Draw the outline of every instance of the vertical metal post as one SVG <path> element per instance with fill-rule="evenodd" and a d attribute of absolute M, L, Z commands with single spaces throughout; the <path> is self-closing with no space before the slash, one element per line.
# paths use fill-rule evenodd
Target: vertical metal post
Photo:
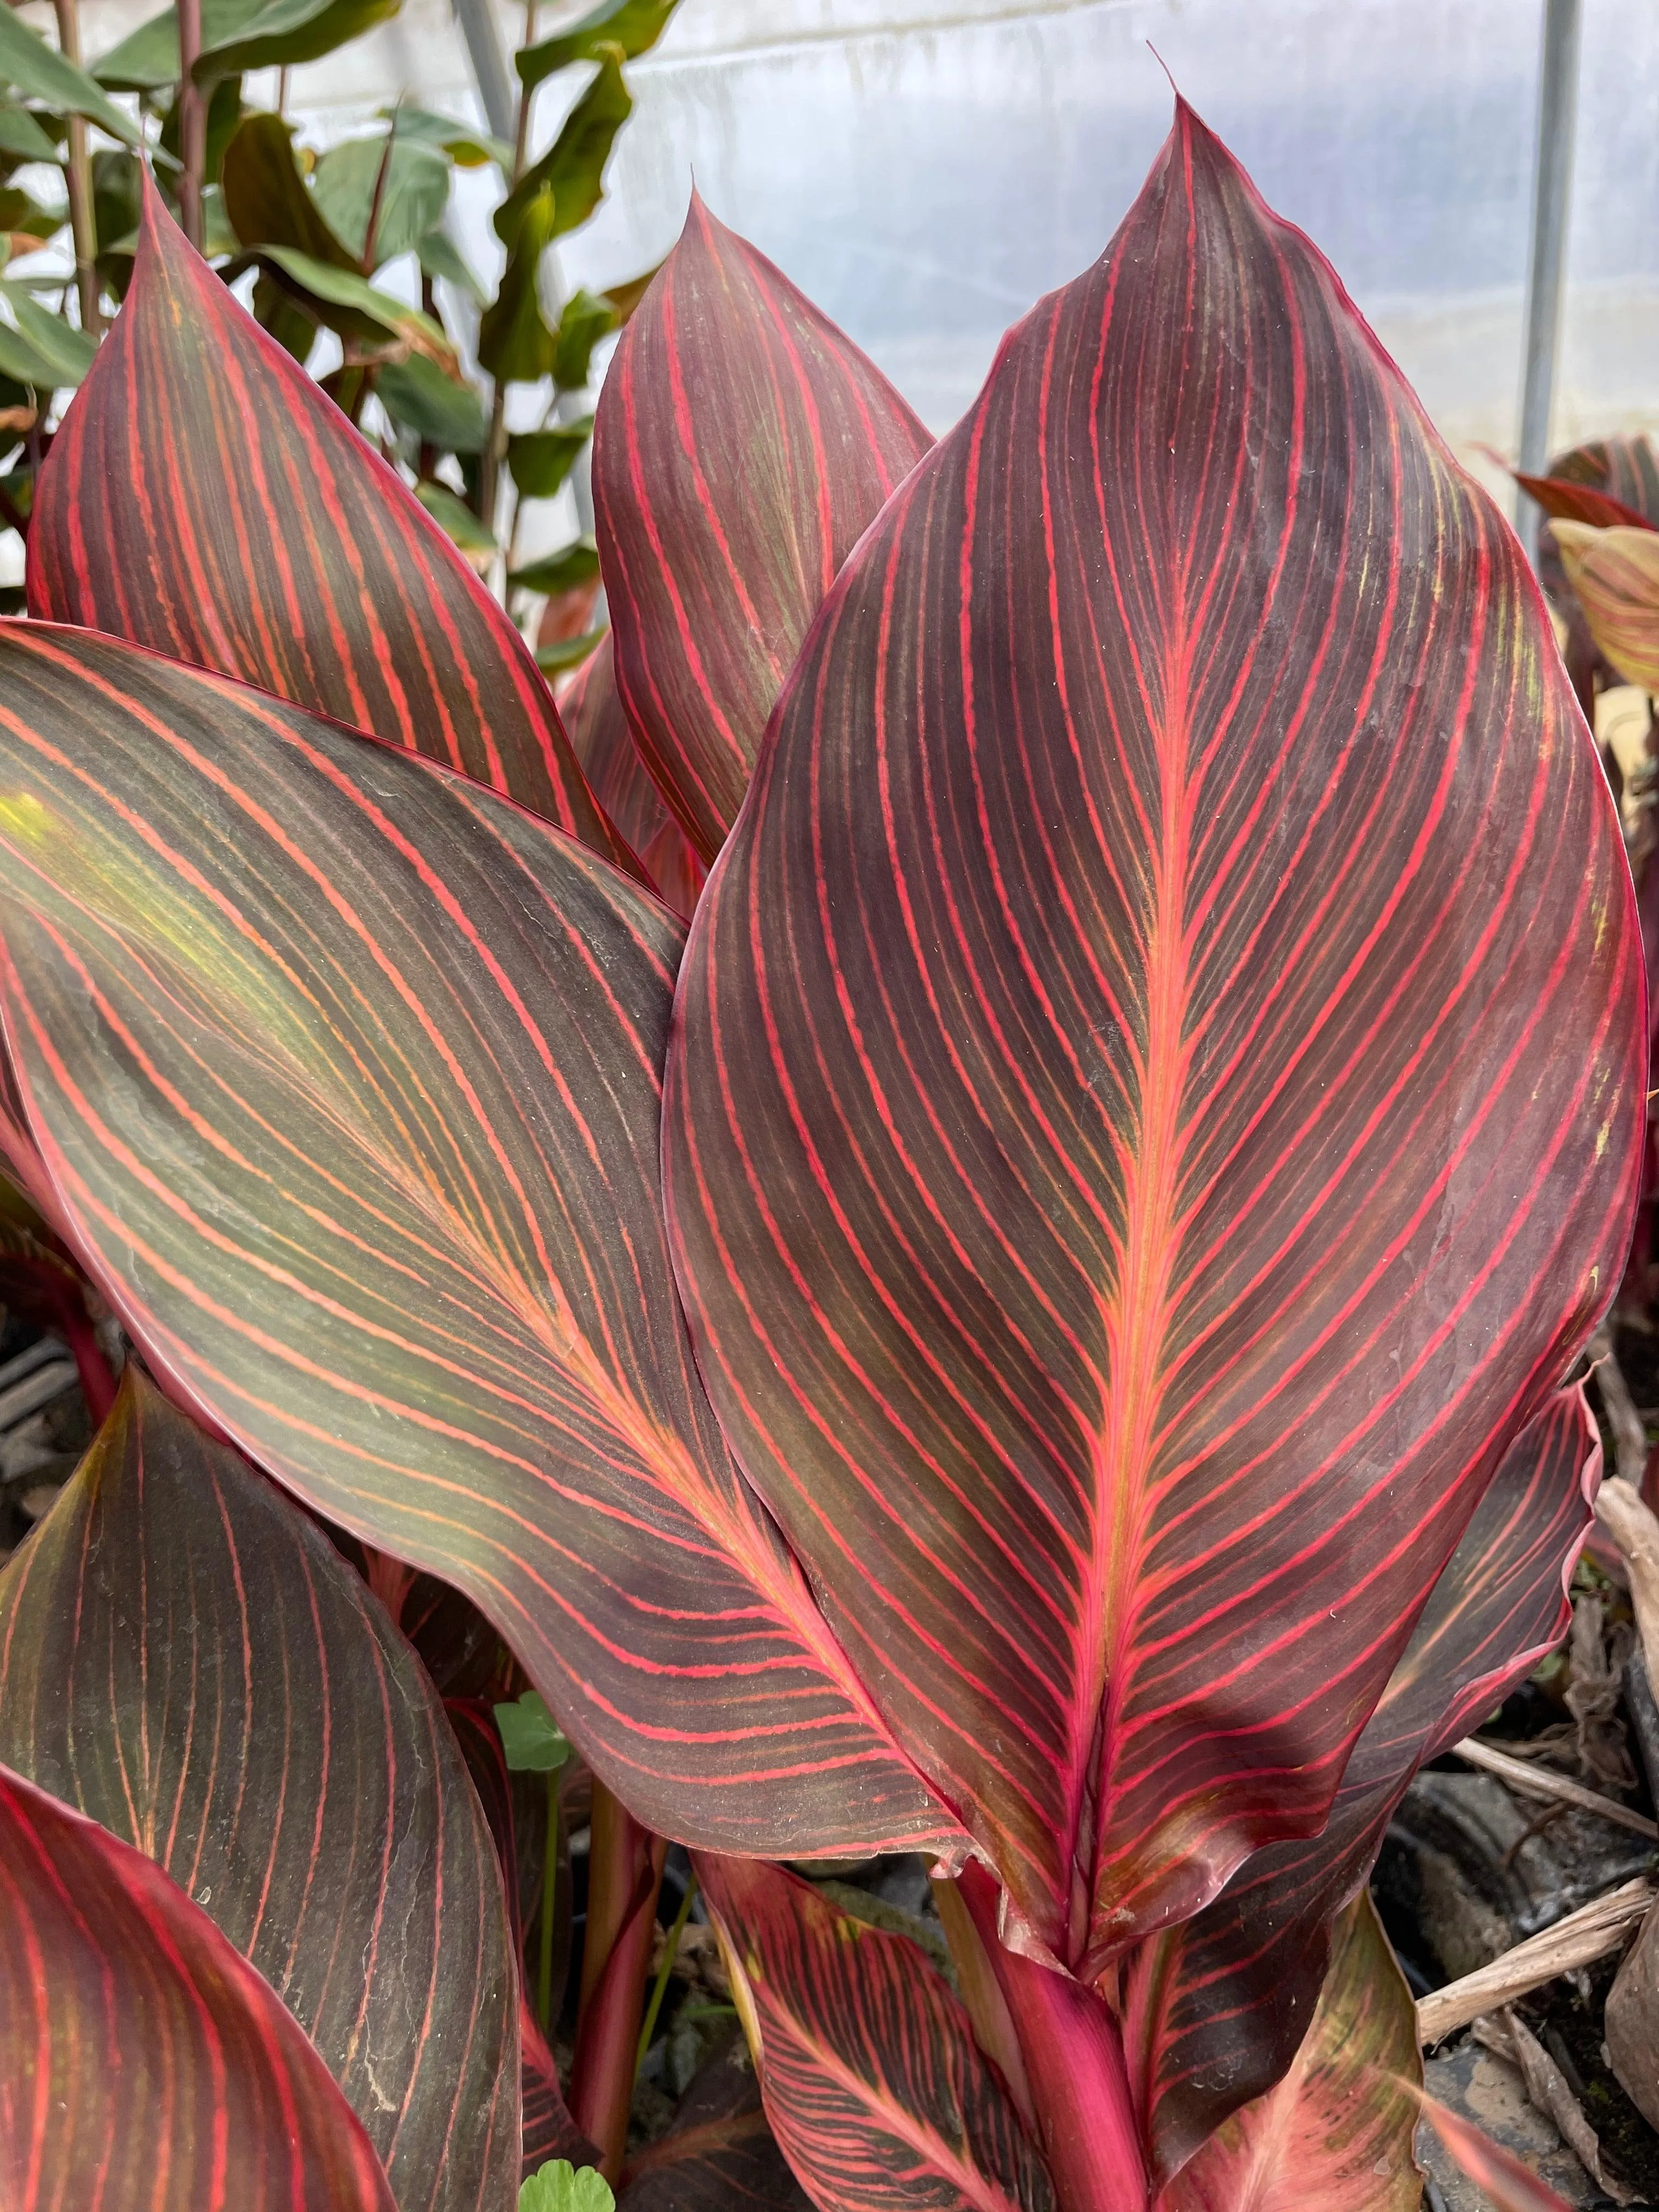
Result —
<path fill-rule="evenodd" d="M 1547 461 L 1558 348 L 1568 222 L 1579 58 L 1580 0 L 1544 0 L 1532 225 L 1524 337 L 1524 358 L 1518 462 L 1524 473 L 1539 474 Z M 1534 555 L 1539 517 L 1534 503 L 1522 495 L 1518 503 L 1517 527 L 1529 554 Z"/>
<path fill-rule="evenodd" d="M 494 136 L 512 144 L 517 127 L 518 101 L 490 0 L 454 0 L 489 131 Z"/>

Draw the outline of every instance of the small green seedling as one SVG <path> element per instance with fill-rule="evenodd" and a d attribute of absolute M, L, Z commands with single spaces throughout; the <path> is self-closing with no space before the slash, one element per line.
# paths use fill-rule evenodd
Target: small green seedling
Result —
<path fill-rule="evenodd" d="M 614 2212 L 614 2193 L 598 2167 L 574 2167 L 568 2160 L 549 2160 L 521 2184 L 518 2212 Z"/>

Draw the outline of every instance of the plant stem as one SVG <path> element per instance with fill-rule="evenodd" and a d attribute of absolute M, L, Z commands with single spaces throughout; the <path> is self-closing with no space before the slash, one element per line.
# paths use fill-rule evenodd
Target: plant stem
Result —
<path fill-rule="evenodd" d="M 74 115 L 68 118 L 68 193 L 82 330 L 95 338 L 101 335 L 103 326 L 96 267 L 96 237 L 91 168 L 85 120 Z M 66 58 L 79 67 L 82 59 L 77 0 L 54 0 L 60 47 Z"/>
<path fill-rule="evenodd" d="M 656 1975 L 638 2039 L 635 2060 L 635 2079 L 649 2048 L 677 1956 L 679 1942 L 698 1887 L 696 1874 L 690 1874 L 683 1898 L 667 1938 L 663 1958 Z"/>
<path fill-rule="evenodd" d="M 203 246 L 202 195 L 205 168 L 207 109 L 193 73 L 202 46 L 201 0 L 179 0 L 178 15 L 180 59 L 179 108 L 181 173 L 179 189 L 182 227 L 188 241 L 200 252 Z"/>
<path fill-rule="evenodd" d="M 636 1821 L 595 1776 L 593 1784 L 588 1902 L 578 2030 L 568 2102 L 572 2118 L 600 2152 L 600 2170 L 614 2187 L 620 2178 L 634 2084 L 636 2050 L 665 1843 Z"/>
<path fill-rule="evenodd" d="M 1038 2139 L 1053 2179 L 1061 2212 L 1147 2212 L 1150 2197 L 1118 2022 L 1095 1990 L 1005 1948 L 997 1932 L 999 1888 L 983 1868 L 971 1863 L 958 1879 L 957 1888 L 1000 1988 L 1023 2053 Z"/>
<path fill-rule="evenodd" d="M 556 1898 L 559 1824 L 559 1771 L 554 1768 L 547 1772 L 547 1824 L 543 1876 L 537 1989 L 537 2016 L 544 2033 L 551 2034 L 550 2017 L 554 1912 Z"/>
<path fill-rule="evenodd" d="M 489 432 L 481 471 L 479 515 L 486 529 L 494 531 L 501 467 L 507 452 L 504 419 L 505 386 L 498 380 L 495 386 Z M 508 191 L 518 185 L 524 170 L 533 94 L 520 84 L 518 95 L 513 165 Z M 533 44 L 538 0 L 526 0 L 525 45 Z"/>

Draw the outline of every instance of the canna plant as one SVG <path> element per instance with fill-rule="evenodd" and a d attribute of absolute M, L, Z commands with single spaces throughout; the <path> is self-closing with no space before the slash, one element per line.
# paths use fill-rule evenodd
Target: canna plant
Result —
<path fill-rule="evenodd" d="M 1445 451 L 1325 264 L 1182 103 L 1169 142 L 1103 259 L 1010 333 L 970 413 L 938 445 L 849 341 L 702 207 L 622 337 L 594 435 L 596 535 L 613 629 L 562 721 L 520 638 L 404 486 L 198 262 L 150 194 L 129 296 L 42 474 L 29 547 L 29 621 L 0 631 L 0 1000 L 11 1067 L 10 1167 L 120 1316 L 142 1360 L 76 1481 L 0 1583 L 4 1927 L 0 2043 L 31 2094 L 0 2102 L 12 2196 L 31 2209 L 114 2172 L 177 2204 L 505 2203 L 529 2143 L 618 2175 L 664 1839 L 691 1847 L 777 2148 L 823 2212 L 1224 2212 L 1308 2203 L 1399 2212 L 1419 2203 L 1414 2019 L 1364 1884 L 1404 1787 L 1559 1638 L 1601 1461 L 1573 1364 L 1618 1287 L 1640 1172 L 1646 1059 L 1642 951 L 1615 810 L 1519 546 Z M 405 1601 L 415 1576 L 441 1577 L 490 1623 L 592 1772 L 593 1864 L 575 2059 L 564 2085 L 522 2002 L 513 1802 L 461 1692 L 447 1716 Z M 929 1853 L 955 1978 L 804 1878 L 801 1866 L 899 1850 Z M 639 2177 L 640 2202 L 712 2203 L 736 2184 L 683 2142 Z M 129 1984 L 168 2023 L 169 2102 L 115 2034 Z M 312 1516 L 362 1548 L 367 1593 Z"/>

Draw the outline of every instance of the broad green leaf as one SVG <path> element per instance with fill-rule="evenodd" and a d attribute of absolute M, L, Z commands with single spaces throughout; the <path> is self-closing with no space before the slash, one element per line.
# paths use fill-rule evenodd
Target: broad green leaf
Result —
<path fill-rule="evenodd" d="M 37 99 L 55 110 L 82 116 L 130 146 L 142 146 L 143 138 L 135 121 L 112 103 L 94 79 L 27 26 L 10 6 L 0 8 L 0 80 L 27 99 Z"/>
<path fill-rule="evenodd" d="M 614 2212 L 615 2200 L 611 2189 L 599 2169 L 591 2166 L 575 2167 L 568 2160 L 549 2160 L 520 2185 L 518 2212 Z"/>
<path fill-rule="evenodd" d="M 0 155 L 16 161 L 42 161 L 63 165 L 67 160 L 66 149 L 50 138 L 33 113 L 15 101 L 0 100 Z"/>
<path fill-rule="evenodd" d="M 198 84 L 266 66 L 288 66 L 319 58 L 397 13 L 401 0 L 202 0 L 202 51 L 195 72 Z M 176 9 L 169 8 L 139 27 L 94 66 L 97 82 L 118 90 L 156 91 L 177 82 L 180 64 Z"/>
<path fill-rule="evenodd" d="M 465 554 L 494 556 L 499 550 L 496 540 L 470 507 L 448 486 L 424 479 L 415 486 L 416 498 L 458 548 Z"/>
<path fill-rule="evenodd" d="M 449 282 L 482 308 L 488 300 L 484 289 L 450 235 L 441 228 L 428 231 L 418 241 L 416 251 L 423 274 Z"/>
<path fill-rule="evenodd" d="M 513 572 L 507 580 L 511 585 L 549 598 L 591 580 L 599 574 L 599 555 L 592 538 L 579 538 L 555 553 Z"/>
<path fill-rule="evenodd" d="M 469 384 L 454 380 L 425 356 L 412 353 L 406 361 L 387 362 L 378 371 L 375 392 L 393 421 L 441 452 L 470 455 L 482 452 L 488 438 L 488 416 L 479 393 Z"/>
<path fill-rule="evenodd" d="M 609 298 L 579 289 L 565 301 L 556 332 L 551 367 L 555 384 L 562 391 L 584 391 L 590 381 L 592 353 L 598 343 L 619 326 L 620 319 Z"/>
<path fill-rule="evenodd" d="M 383 118 L 391 121 L 394 114 L 398 137 L 436 148 L 462 168 L 479 167 L 494 161 L 506 173 L 510 172 L 514 157 L 512 145 L 472 126 L 422 109 L 402 106 L 394 111 L 382 110 Z"/>
<path fill-rule="evenodd" d="M 89 368 L 97 351 L 96 341 L 41 305 L 21 282 L 4 278 L 0 284 L 10 324 L 0 319 L 0 373 L 42 392 L 78 386 Z"/>
<path fill-rule="evenodd" d="M 66 206 L 44 207 L 22 188 L 15 185 L 0 187 L 0 230 L 31 235 L 42 240 L 53 236 L 67 222 Z"/>
<path fill-rule="evenodd" d="M 523 497 L 552 497 L 562 488 L 592 434 L 592 421 L 591 416 L 579 422 L 509 437 L 507 450 L 508 466 L 518 491 Z"/>
<path fill-rule="evenodd" d="M 272 112 L 256 112 L 245 119 L 230 139 L 222 161 L 221 184 L 226 213 L 240 244 L 251 250 L 268 247 L 295 248 L 312 259 L 359 276 L 358 257 L 331 226 L 319 201 L 307 185 L 295 160 L 291 127 Z"/>
<path fill-rule="evenodd" d="M 386 135 L 348 141 L 326 151 L 317 161 L 311 185 L 313 199 L 330 227 L 361 264 L 378 187 L 381 189 L 372 253 L 375 269 L 416 247 L 421 238 L 440 222 L 449 197 L 449 168 L 441 151 L 404 138 L 401 131 L 392 141 L 388 157 Z M 380 185 L 383 161 L 386 172 L 383 189 Z"/>
<path fill-rule="evenodd" d="M 442 329 L 422 312 L 374 286 L 356 271 L 336 267 L 292 248 L 264 246 L 258 249 L 258 257 L 319 320 L 344 337 L 370 345 L 401 341 L 458 377 L 460 372 L 453 346 Z"/>
<path fill-rule="evenodd" d="M 554 144 L 526 173 L 494 215 L 495 228 L 504 244 L 512 250 L 526 211 L 548 185 L 556 196 L 556 213 L 549 235 L 560 236 L 585 222 L 598 205 L 603 192 L 603 174 L 617 132 L 631 112 L 632 103 L 617 61 L 606 58 L 567 118 Z"/>
<path fill-rule="evenodd" d="M 633 278 L 607 288 L 603 296 L 613 309 L 619 326 L 625 326 L 645 297 L 664 265 L 660 263 Z"/>
<path fill-rule="evenodd" d="M 623 59 L 633 59 L 656 43 L 678 0 L 602 0 L 602 4 L 566 30 L 517 53 L 514 64 L 526 92 L 542 82 L 546 76 L 576 62 L 599 58 L 606 46 L 620 47 Z"/>
<path fill-rule="evenodd" d="M 608 634 L 608 629 L 603 627 L 584 632 L 572 637 L 556 640 L 537 647 L 535 655 L 538 665 L 547 674 L 562 673 L 580 665 L 603 641 Z"/>
<path fill-rule="evenodd" d="M 539 276 L 543 256 L 556 231 L 556 205 L 555 191 L 544 185 L 524 209 L 514 235 L 495 299 L 486 307 L 480 319 L 477 350 L 480 364 L 499 383 L 536 382 L 550 372 L 556 353 L 556 337 L 544 318 L 540 292 Z"/>
<path fill-rule="evenodd" d="M 299 306 L 289 292 L 266 269 L 258 270 L 252 295 L 254 319 L 302 367 L 308 362 L 318 342 L 319 323 Z M 432 372 L 447 386 L 449 380 L 434 366 Z"/>
<path fill-rule="evenodd" d="M 567 1763 L 574 1749 L 539 1693 L 531 1691 L 522 1693 L 516 1701 L 497 1703 L 493 1709 L 507 1767 L 513 1771 L 543 1772 L 556 1771 Z"/>

